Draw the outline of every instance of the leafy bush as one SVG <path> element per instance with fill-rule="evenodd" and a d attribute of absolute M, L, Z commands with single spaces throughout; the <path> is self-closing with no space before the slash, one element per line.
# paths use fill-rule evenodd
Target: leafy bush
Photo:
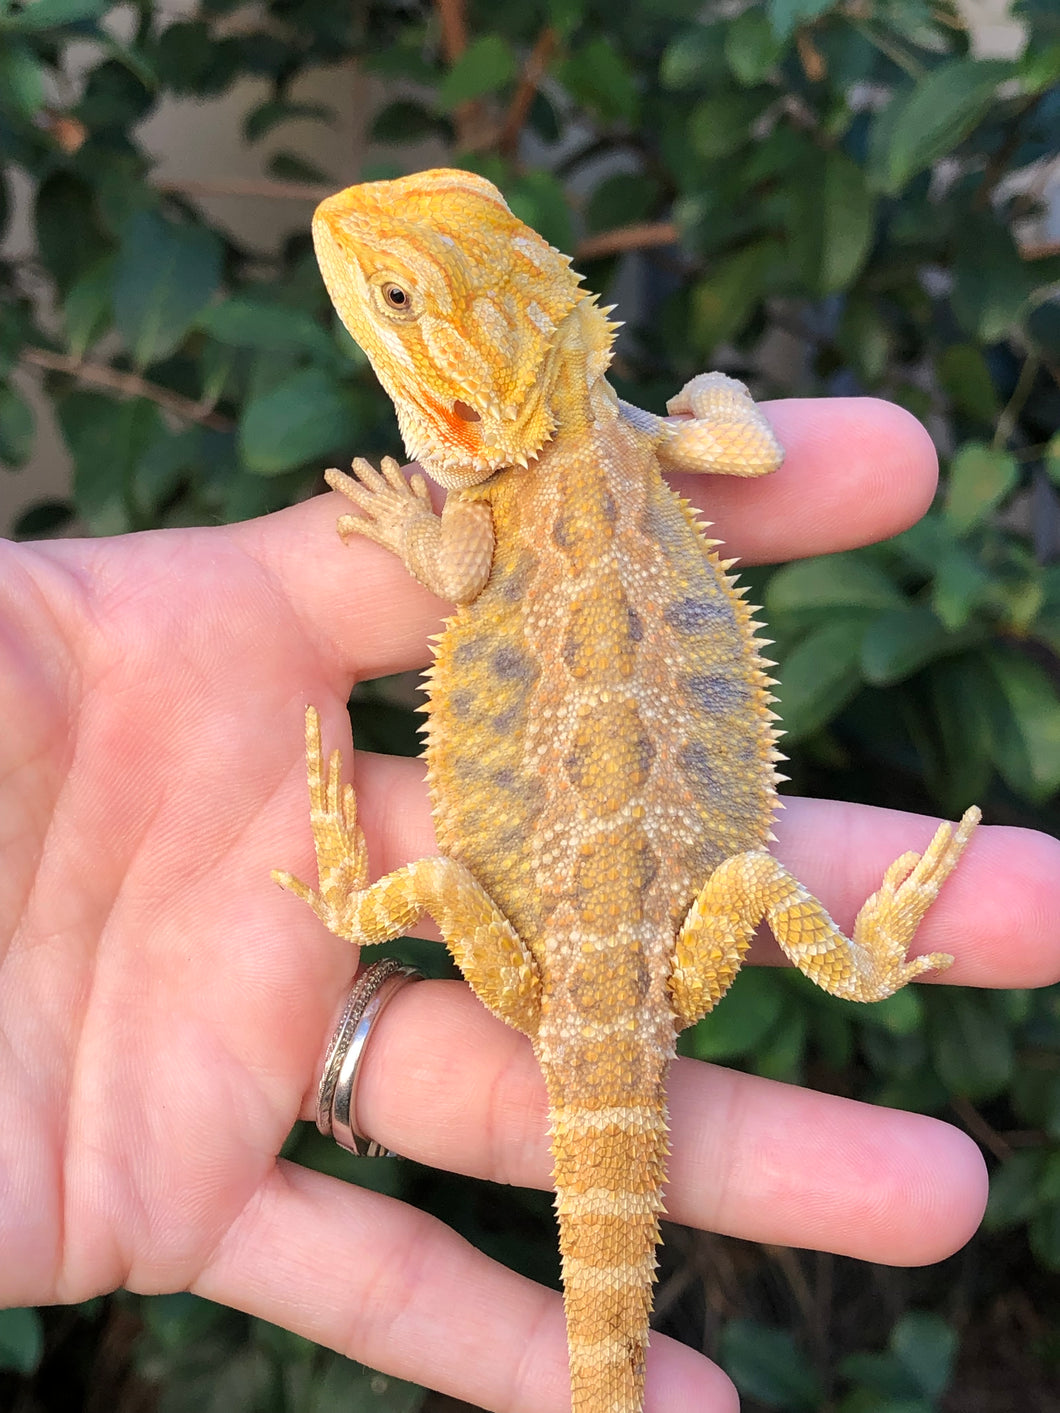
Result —
<path fill-rule="evenodd" d="M 622 7 L 586 0 L 500 6 L 323 0 L 204 0 L 182 19 L 150 0 L 0 0 L 0 233 L 26 184 L 32 191 L 36 254 L 0 263 L 0 458 L 14 472 L 30 463 L 35 438 L 25 379 L 39 377 L 75 466 L 69 499 L 35 504 L 13 529 L 25 537 L 77 524 L 95 533 L 247 517 L 309 493 L 324 463 L 398 448 L 391 409 L 328 307 L 305 231 L 266 257 L 203 216 L 193 184 L 157 183 L 136 127 L 166 96 L 210 100 L 250 76 L 268 91 L 243 119 L 247 144 L 330 113 L 293 96 L 304 74 L 343 62 L 350 84 L 374 74 L 389 94 L 369 124 L 374 159 L 359 171 L 323 171 L 281 149 L 260 193 L 312 200 L 357 178 L 395 175 L 420 162 L 420 145 L 499 182 L 519 215 L 577 258 L 593 289 L 621 280 L 627 328 L 615 368 L 621 392 L 654 409 L 691 373 L 717 364 L 750 378 L 759 394 L 880 393 L 925 419 L 948 467 L 944 491 L 923 523 L 886 545 L 754 573 L 781 656 L 782 707 L 798 790 L 955 813 L 977 798 L 994 820 L 1060 827 L 1060 515 L 1060 316 L 1054 296 L 1060 256 L 1036 237 L 1041 163 L 1054 154 L 1060 110 L 1060 22 L 1050 0 L 1017 6 L 1028 39 L 1019 59 L 976 58 L 957 10 L 920 0 L 774 0 L 746 7 L 678 0 Z M 997 1167 L 986 1230 L 969 1254 L 931 1272 L 895 1274 L 814 1257 L 815 1287 L 843 1293 L 831 1309 L 805 1300 L 798 1267 L 747 1253 L 740 1297 L 666 1299 L 668 1327 L 698 1339 L 705 1322 L 752 1407 L 914 1410 L 955 1407 L 1035 1406 L 1059 1357 L 1055 1271 L 1060 1265 L 1060 1000 L 1059 995 L 906 991 L 882 1007 L 853 1011 L 784 974 L 750 973 L 687 1045 L 692 1052 L 897 1103 L 954 1113 L 988 1149 Z M 162 1380 L 166 1408 L 201 1402 L 204 1378 L 226 1390 L 226 1408 L 293 1405 L 308 1386 L 325 1406 L 418 1407 L 416 1390 L 352 1389 L 308 1348 L 182 1296 L 154 1304 L 122 1296 L 70 1313 L 14 1312 L 0 1321 L 0 1385 L 50 1407 L 48 1364 L 76 1347 L 88 1382 L 101 1344 L 130 1354 L 115 1387 Z M 541 1278 L 556 1277 L 547 1204 L 531 1195 L 502 1197 L 408 1167 L 384 1179 Z M 412 750 L 406 715 L 371 693 L 357 702 L 359 729 Z M 299 1156 L 329 1161 L 312 1137 L 294 1137 Z M 827 1328 L 827 1359 L 808 1358 Z"/>

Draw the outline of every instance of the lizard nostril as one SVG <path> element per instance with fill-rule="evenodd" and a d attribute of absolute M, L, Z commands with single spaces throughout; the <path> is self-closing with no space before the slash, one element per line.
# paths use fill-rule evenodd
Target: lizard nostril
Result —
<path fill-rule="evenodd" d="M 469 422 L 477 422 L 481 420 L 480 414 L 473 408 L 463 401 L 458 399 L 454 401 L 453 408 L 453 412 L 464 421 Z"/>

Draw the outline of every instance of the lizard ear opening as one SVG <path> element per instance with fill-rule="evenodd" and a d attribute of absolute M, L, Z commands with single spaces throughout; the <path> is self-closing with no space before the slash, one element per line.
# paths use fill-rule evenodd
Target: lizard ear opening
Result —
<path fill-rule="evenodd" d="M 457 398 L 453 404 L 453 412 L 457 417 L 466 422 L 472 423 L 479 422 L 481 418 L 480 414 L 472 407 L 467 403 Z"/>

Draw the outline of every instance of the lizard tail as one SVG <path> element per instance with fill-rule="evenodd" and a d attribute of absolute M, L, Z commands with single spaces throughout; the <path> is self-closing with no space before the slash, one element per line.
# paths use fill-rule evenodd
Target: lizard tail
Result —
<path fill-rule="evenodd" d="M 655 1272 L 665 1165 L 668 1151 L 663 1066 L 658 1074 L 614 1096 L 597 1091 L 587 1098 L 583 1084 L 572 1085 L 570 1074 L 545 1073 L 549 1094 L 556 1199 L 568 1338 L 573 1413 L 642 1413 L 644 1388 L 644 1364 Z"/>

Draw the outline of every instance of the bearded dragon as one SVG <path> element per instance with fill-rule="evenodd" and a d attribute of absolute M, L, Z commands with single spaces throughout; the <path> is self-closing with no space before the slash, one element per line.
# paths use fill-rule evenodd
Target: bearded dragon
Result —
<path fill-rule="evenodd" d="M 513 215 L 492 183 L 462 170 L 437 170 L 348 188 L 319 205 L 312 225 L 320 269 L 336 309 L 394 402 L 406 449 L 449 494 L 437 515 L 421 475 L 406 480 L 392 459 L 326 477 L 358 509 L 338 520 L 340 534 L 366 536 L 393 551 L 425 587 L 454 605 L 428 674 L 427 774 L 439 850 L 372 883 L 352 785 L 343 785 L 338 751 L 324 767 L 317 713 L 307 712 L 307 755 L 318 886 L 276 873 L 336 935 L 363 946 L 396 937 L 429 913 L 467 981 L 489 1010 L 530 1038 L 547 1087 L 574 1413 L 637 1413 L 643 1402 L 644 1368 L 668 1144 L 665 1085 L 678 1031 L 702 1018 L 725 994 L 763 918 L 792 962 L 833 995 L 866 1001 L 886 997 L 918 974 L 950 965 L 943 953 L 905 959 L 916 927 L 966 845 L 980 814 L 971 808 L 955 830 L 943 823 L 923 855 L 903 854 L 862 909 L 848 940 L 820 904 L 769 852 L 780 756 L 760 627 L 694 512 L 663 483 L 664 471 L 764 476 L 781 466 L 782 450 L 742 384 L 719 373 L 697 376 L 668 404 L 672 422 L 622 402 L 605 380 L 615 328 L 564 256 Z"/>

